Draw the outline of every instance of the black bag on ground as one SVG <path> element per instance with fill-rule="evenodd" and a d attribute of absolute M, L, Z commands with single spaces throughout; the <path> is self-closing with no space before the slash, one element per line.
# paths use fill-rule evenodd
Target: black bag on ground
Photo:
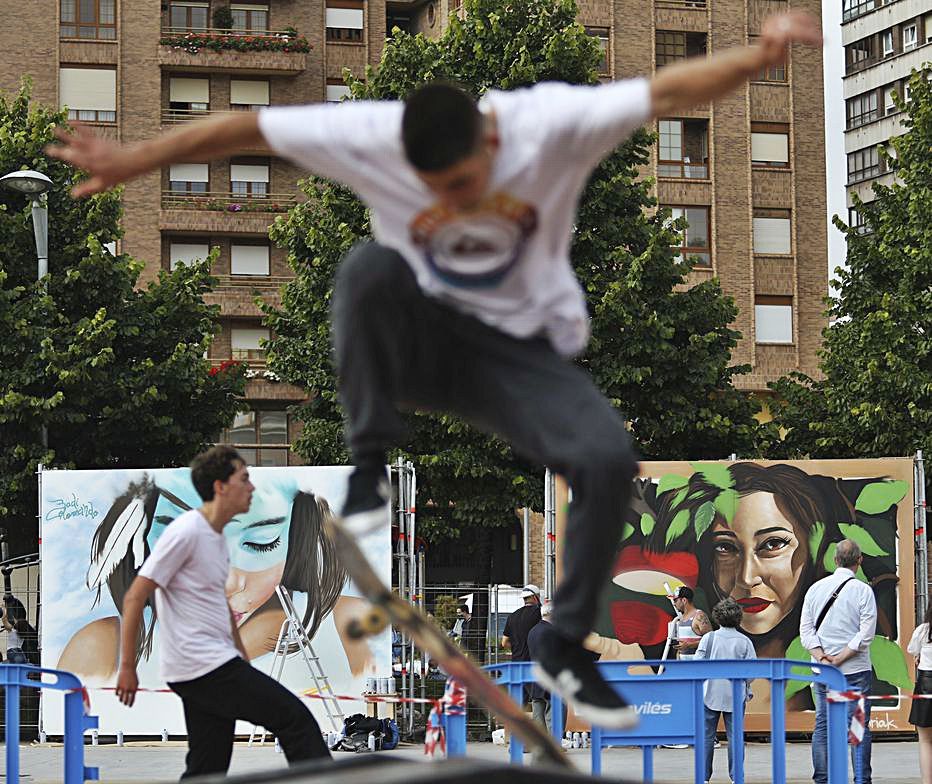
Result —
<path fill-rule="evenodd" d="M 331 751 L 340 751 L 363 752 L 369 750 L 368 741 L 370 733 L 376 733 L 377 750 L 380 746 L 383 733 L 383 726 L 380 719 L 365 716 L 361 714 L 354 714 L 344 718 L 343 737 L 331 749 Z"/>

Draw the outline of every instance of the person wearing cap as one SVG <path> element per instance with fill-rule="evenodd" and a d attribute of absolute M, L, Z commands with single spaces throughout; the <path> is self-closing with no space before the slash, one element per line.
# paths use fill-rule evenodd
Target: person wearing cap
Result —
<path fill-rule="evenodd" d="M 705 612 L 695 606 L 694 601 L 694 591 L 687 586 L 681 586 L 674 596 L 673 603 L 678 615 L 671 623 L 671 637 L 676 647 L 678 659 L 692 658 L 698 649 L 701 637 L 712 630 L 711 624 Z"/>
<path fill-rule="evenodd" d="M 511 650 L 511 661 L 531 661 L 531 656 L 527 645 L 528 633 L 541 621 L 540 598 L 540 590 L 535 584 L 527 584 L 522 589 L 521 595 L 524 605 L 510 614 L 506 622 L 501 641 L 502 648 Z"/>

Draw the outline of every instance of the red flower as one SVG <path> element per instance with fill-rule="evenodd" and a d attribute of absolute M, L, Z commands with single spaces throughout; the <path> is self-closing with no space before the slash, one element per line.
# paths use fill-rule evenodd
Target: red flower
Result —
<path fill-rule="evenodd" d="M 668 624 L 672 616 L 654 605 L 635 601 L 615 601 L 611 603 L 610 610 L 615 635 L 620 642 L 627 644 L 654 645 L 664 641 L 666 637 Z"/>

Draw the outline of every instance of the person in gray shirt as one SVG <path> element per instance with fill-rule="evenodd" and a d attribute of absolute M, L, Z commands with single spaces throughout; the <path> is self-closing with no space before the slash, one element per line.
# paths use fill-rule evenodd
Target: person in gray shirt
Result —
<path fill-rule="evenodd" d="M 872 667 L 870 659 L 870 646 L 875 634 L 877 609 L 873 588 L 856 578 L 856 574 L 862 559 L 860 548 L 854 541 L 846 539 L 838 543 L 834 558 L 836 569 L 833 574 L 818 581 L 810 587 L 804 599 L 800 623 L 801 644 L 810 651 L 813 661 L 837 666 L 846 677 L 849 690 L 868 695 L 872 681 Z M 827 784 L 827 717 L 826 686 L 817 683 L 814 690 L 816 719 L 812 740 L 813 778 L 815 784 Z M 865 727 L 862 742 L 852 750 L 852 760 L 856 773 L 856 784 L 871 784 L 871 763 L 870 700 L 865 700 Z M 847 702 L 849 723 L 857 703 Z M 860 767 L 855 755 L 860 755 Z"/>
<path fill-rule="evenodd" d="M 750 699 L 750 681 L 746 682 L 744 700 L 737 707 L 733 703 L 733 691 L 731 681 L 723 679 L 706 680 L 704 688 L 705 722 L 705 782 L 709 782 L 712 775 L 714 747 L 720 715 L 724 720 L 728 746 L 728 767 L 730 780 L 734 781 L 736 765 L 743 766 L 744 754 L 744 744 L 737 745 L 734 735 L 734 715 L 738 710 L 743 714 L 746 702 Z M 727 597 L 712 608 L 712 619 L 720 628 L 702 636 L 695 654 L 695 659 L 756 659 L 756 654 L 750 639 L 737 629 L 743 615 L 743 609 L 734 599 Z"/>

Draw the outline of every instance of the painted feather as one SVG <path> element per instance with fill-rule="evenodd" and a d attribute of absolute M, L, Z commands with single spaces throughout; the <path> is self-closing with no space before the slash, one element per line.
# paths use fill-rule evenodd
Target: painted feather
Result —
<path fill-rule="evenodd" d="M 113 573 L 122 561 L 132 552 L 135 566 L 138 570 L 144 559 L 144 543 L 146 520 L 144 499 L 138 498 L 130 502 L 115 522 L 99 554 L 93 557 L 87 572 L 86 583 L 89 590 L 98 590 Z"/>

